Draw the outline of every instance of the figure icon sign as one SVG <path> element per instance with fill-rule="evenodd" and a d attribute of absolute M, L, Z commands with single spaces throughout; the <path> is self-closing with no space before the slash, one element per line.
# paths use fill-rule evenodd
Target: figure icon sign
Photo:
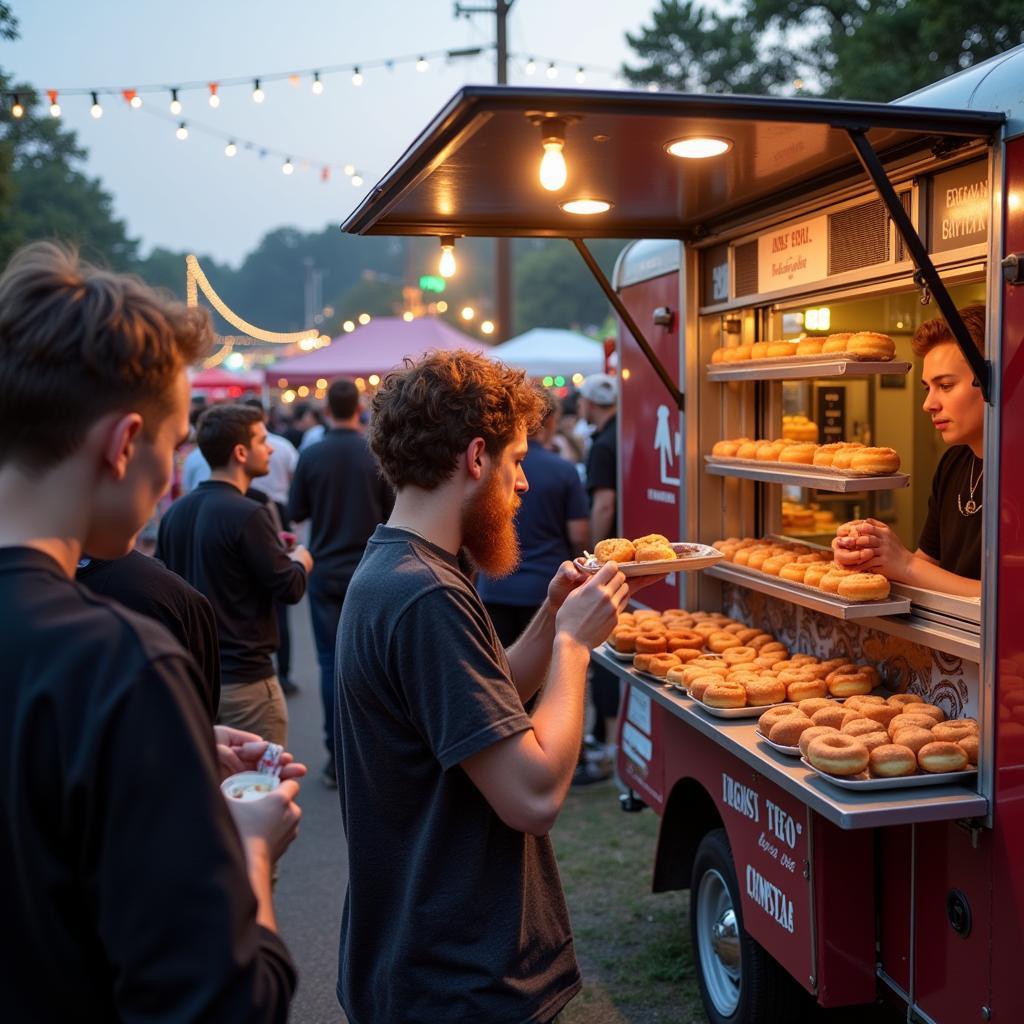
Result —
<path fill-rule="evenodd" d="M 656 411 L 657 422 L 654 439 L 654 449 L 659 453 L 661 482 L 666 485 L 679 486 L 680 480 L 677 469 L 675 477 L 670 475 L 681 449 L 681 435 L 679 431 L 672 431 L 669 421 L 670 409 L 667 405 L 659 405 Z"/>

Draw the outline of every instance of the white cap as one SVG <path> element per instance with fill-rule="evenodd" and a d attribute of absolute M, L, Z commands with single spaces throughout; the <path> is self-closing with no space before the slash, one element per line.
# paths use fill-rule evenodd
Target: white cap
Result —
<path fill-rule="evenodd" d="M 581 396 L 599 406 L 607 407 L 616 404 L 618 392 L 618 383 L 616 377 L 603 373 L 597 373 L 586 377 L 579 388 Z"/>

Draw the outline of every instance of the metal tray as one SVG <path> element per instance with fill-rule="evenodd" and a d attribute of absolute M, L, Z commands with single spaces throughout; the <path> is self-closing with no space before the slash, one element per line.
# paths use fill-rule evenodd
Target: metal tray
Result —
<path fill-rule="evenodd" d="M 692 696 L 689 691 L 685 691 L 687 697 L 694 701 L 694 706 L 714 717 L 726 719 L 749 718 L 756 718 L 772 707 L 779 707 L 791 702 L 784 701 L 773 704 L 757 706 L 748 706 L 741 708 L 712 708 Z"/>
<path fill-rule="evenodd" d="M 884 778 L 876 779 L 868 777 L 867 773 L 846 777 L 835 776 L 816 768 L 805 758 L 801 757 L 801 764 L 831 784 L 843 789 L 866 792 L 871 791 L 935 786 L 962 781 L 973 781 L 973 777 L 977 775 L 977 768 L 968 768 L 957 772 L 937 773 L 925 773 L 897 778 Z"/>
<path fill-rule="evenodd" d="M 899 361 L 862 361 L 853 356 L 832 353 L 825 355 L 812 355 L 781 357 L 772 359 L 746 360 L 730 363 L 707 364 L 707 379 L 716 383 L 737 380 L 797 380 L 827 377 L 862 376 L 886 374 L 907 374 L 912 367 L 911 363 Z"/>
<path fill-rule="evenodd" d="M 798 464 L 783 464 L 705 455 L 705 469 L 709 474 L 797 486 L 838 493 L 900 489 L 909 486 L 910 476 L 903 473 L 873 476 L 861 475 L 845 475 L 840 471 L 829 470 L 825 467 L 816 467 Z"/>
<path fill-rule="evenodd" d="M 785 755 L 798 758 L 802 757 L 798 746 L 788 746 L 776 743 L 772 741 L 758 730 L 755 730 L 755 734 L 759 740 L 771 748 Z"/>
<path fill-rule="evenodd" d="M 626 563 L 619 564 L 619 570 L 627 577 L 644 576 L 678 572 L 695 571 L 712 566 L 723 559 L 723 553 L 708 545 L 678 542 L 671 545 L 679 554 L 685 552 L 685 556 L 673 559 Z M 582 570 L 590 574 L 598 572 L 601 566 L 578 556 L 574 563 Z"/>
<path fill-rule="evenodd" d="M 604 653 L 620 661 L 632 663 L 634 656 L 634 652 L 620 652 L 612 645 L 606 641 L 601 646 Z"/>

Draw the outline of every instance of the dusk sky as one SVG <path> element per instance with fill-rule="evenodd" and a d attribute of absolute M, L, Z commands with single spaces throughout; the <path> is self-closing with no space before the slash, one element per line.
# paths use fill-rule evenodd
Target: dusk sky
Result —
<path fill-rule="evenodd" d="M 438 58 L 422 73 L 410 62 L 387 68 L 364 66 L 384 59 L 490 44 L 494 37 L 494 15 L 455 19 L 453 0 L 381 0 L 359 3 L 336 0 L 205 0 L 139 0 L 12 0 L 21 38 L 0 44 L 0 66 L 43 92 L 57 88 L 64 121 L 89 151 L 87 172 L 100 178 L 145 253 L 154 245 L 191 250 L 237 264 L 268 229 L 287 224 L 315 231 L 340 222 L 461 84 L 494 82 L 494 52 L 448 64 Z M 586 86 L 621 89 L 625 83 L 611 73 L 632 56 L 623 36 L 648 21 L 655 0 L 516 0 L 509 21 L 509 38 L 511 83 L 573 86 L 577 64 L 587 66 Z M 309 73 L 294 86 L 286 80 L 262 83 L 266 100 L 259 106 L 252 101 L 252 84 L 220 87 L 221 106 L 211 109 L 207 89 L 180 94 L 182 113 L 170 116 L 171 86 L 186 81 L 206 82 L 362 62 L 363 85 L 353 86 L 351 70 L 323 76 L 324 93 L 314 96 Z M 133 110 L 121 95 L 100 95 L 103 118 L 92 119 L 90 96 L 68 96 L 66 89 L 103 87 L 125 89 L 162 84 L 167 90 L 142 94 L 143 109 Z M 226 158 L 224 134 L 254 141 L 258 148 Z M 292 156 L 294 174 L 282 174 L 283 155 L 258 156 L 260 146 Z M 352 163 L 365 181 L 355 189 L 341 168 Z M 547 79 L 547 61 L 561 60 L 558 79 Z M 537 56 L 536 73 L 526 74 L 526 54 Z M 175 135 L 180 120 L 190 127 L 187 141 Z M 321 184 L 320 168 L 331 164 L 331 181 Z"/>

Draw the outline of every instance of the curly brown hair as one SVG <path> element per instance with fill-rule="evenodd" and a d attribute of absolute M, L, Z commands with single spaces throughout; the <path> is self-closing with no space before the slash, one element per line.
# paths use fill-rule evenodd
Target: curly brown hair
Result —
<path fill-rule="evenodd" d="M 532 434 L 540 420 L 543 404 L 533 386 L 527 381 L 525 373 L 475 353 L 459 350 L 432 352 L 419 361 L 406 360 L 403 368 L 389 373 L 373 399 L 368 441 L 388 481 L 397 490 L 410 485 L 431 491 L 450 478 L 457 465 L 458 457 L 475 437 L 483 438 L 488 454 L 498 455 L 513 439 L 520 428 Z"/>
<path fill-rule="evenodd" d="M 911 341 L 912 351 L 919 356 L 923 356 L 938 344 L 955 341 L 954 336 L 945 319 L 941 317 L 926 321 L 918 326 Z M 983 355 L 985 350 L 985 305 L 977 304 L 961 308 L 959 313 L 978 351 Z"/>
<path fill-rule="evenodd" d="M 73 248 L 40 241 L 15 252 L 0 280 L 0 466 L 13 461 L 29 472 L 42 473 L 74 452 L 95 420 L 116 409 L 142 413 L 144 431 L 150 437 L 172 408 L 175 382 L 180 372 L 207 348 L 211 339 L 209 315 L 158 293 L 136 278 L 95 268 L 81 262 Z"/>

